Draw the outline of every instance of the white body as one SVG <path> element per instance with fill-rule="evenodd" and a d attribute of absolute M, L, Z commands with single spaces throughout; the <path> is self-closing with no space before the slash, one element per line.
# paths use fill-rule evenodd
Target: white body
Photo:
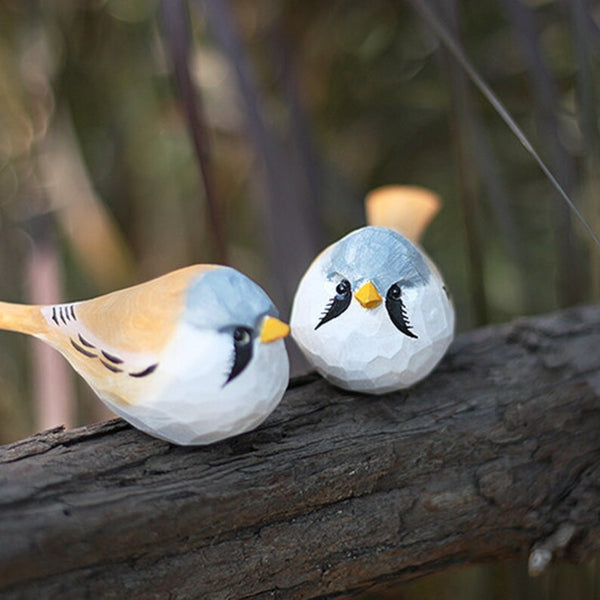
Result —
<path fill-rule="evenodd" d="M 100 398 L 114 411 L 141 430 L 156 437 L 182 445 L 203 445 L 249 431 L 258 426 L 278 405 L 287 386 L 289 375 L 288 359 L 283 340 L 264 344 L 256 339 L 252 364 L 225 386 L 227 363 L 224 359 L 230 352 L 229 339 L 215 332 L 200 332 L 184 324 L 179 329 L 174 340 L 165 350 L 151 395 L 138 405 L 117 404 L 103 394 Z"/>
<path fill-rule="evenodd" d="M 307 270 L 298 287 L 293 305 L 291 319 L 292 336 L 314 368 L 327 379 L 341 388 L 368 393 L 380 394 L 410 386 L 428 375 L 443 356 L 453 338 L 454 326 L 454 310 L 440 274 L 429 259 L 418 249 L 397 233 L 381 228 L 368 227 L 353 232 L 321 253 Z M 353 294 L 366 282 L 377 280 L 384 300 L 374 308 L 366 309 L 353 297 L 347 309 L 338 316 L 316 328 L 319 318 L 335 293 L 336 286 L 342 278 L 351 282 Z M 411 329 L 417 337 L 409 337 L 398 330 L 389 318 L 385 303 L 385 292 L 393 282 L 407 280 L 411 277 L 415 280 L 403 288 L 403 300 Z M 420 257 L 417 276 L 405 263 L 407 255 Z M 341 242 L 345 245 L 342 253 L 336 248 Z M 402 241 L 399 249 L 393 248 L 396 241 Z"/>

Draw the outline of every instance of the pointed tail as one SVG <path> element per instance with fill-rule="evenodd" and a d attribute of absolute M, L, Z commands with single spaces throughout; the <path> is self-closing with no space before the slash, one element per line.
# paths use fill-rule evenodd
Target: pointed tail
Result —
<path fill-rule="evenodd" d="M 32 335 L 39 335 L 44 333 L 49 329 L 45 319 L 42 314 L 40 306 L 17 304 L 4 302 L 0 302 L 0 329 L 2 329 L 19 332 Z"/>
<path fill-rule="evenodd" d="M 384 226 L 397 231 L 415 243 L 418 243 L 428 225 L 440 209 L 441 202 L 437 194 L 422 187 L 402 185 L 389 185 L 374 189 L 366 196 L 365 203 L 368 225 Z"/>

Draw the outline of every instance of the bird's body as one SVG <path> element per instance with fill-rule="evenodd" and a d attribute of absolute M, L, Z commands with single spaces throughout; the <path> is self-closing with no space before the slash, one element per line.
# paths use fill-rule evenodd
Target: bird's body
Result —
<path fill-rule="evenodd" d="M 326 378 L 340 387 L 351 390 L 379 394 L 410 386 L 427 375 L 441 359 L 453 337 L 454 315 L 452 304 L 441 277 L 433 264 L 421 250 L 399 233 L 388 228 L 368 226 L 352 232 L 323 251 L 311 265 L 300 282 L 294 301 L 291 318 L 292 335 L 311 364 Z"/>
<path fill-rule="evenodd" d="M 275 318 L 278 311 L 261 288 L 234 269 L 209 265 L 196 265 L 181 269 L 145 283 L 86 301 L 47 306 L 30 306 L 0 303 L 0 327 L 34 335 L 59 350 L 110 408 L 138 428 L 152 435 L 179 444 L 205 444 L 249 430 L 257 426 L 279 403 L 288 381 L 288 359 L 282 339 L 290 329 Z"/>

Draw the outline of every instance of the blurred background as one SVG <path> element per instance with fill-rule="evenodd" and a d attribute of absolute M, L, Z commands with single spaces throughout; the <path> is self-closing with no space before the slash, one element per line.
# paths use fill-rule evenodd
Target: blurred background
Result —
<path fill-rule="evenodd" d="M 600 157 L 597 107 L 600 3 L 582 0 L 401 1 L 199 0 L 2 0 L 0 8 L 0 297 L 7 301 L 45 303 L 88 298 L 196 262 L 229 263 L 262 284 L 287 318 L 296 284 L 311 260 L 323 247 L 364 223 L 363 197 L 371 188 L 390 183 L 423 185 L 439 193 L 445 204 L 422 243 L 443 273 L 455 299 L 459 331 L 600 299 L 600 253 L 539 168 L 432 30 L 431 15 L 457 40 L 489 86 L 493 88 L 596 232 L 600 231 L 600 204 L 597 200 Z M 23 336 L 0 333 L 0 444 L 58 424 L 81 425 L 110 416 L 59 356 Z M 526 579 L 523 563 L 465 570 L 404 587 L 393 598 L 600 598 L 600 573 L 594 564 L 575 570 L 559 566 L 537 580 Z M 454 584 L 443 577 L 453 577 L 463 592 L 447 596 Z M 296 355 L 295 371 L 304 368 Z"/>

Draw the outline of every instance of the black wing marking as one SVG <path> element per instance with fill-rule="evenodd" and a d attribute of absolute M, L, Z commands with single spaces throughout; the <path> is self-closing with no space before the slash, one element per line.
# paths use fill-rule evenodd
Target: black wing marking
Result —
<path fill-rule="evenodd" d="M 149 375 L 155 371 L 158 366 L 158 363 L 154 363 L 156 364 L 151 365 L 142 371 L 138 372 L 131 372 L 128 374 L 132 377 L 140 378 Z"/>
<path fill-rule="evenodd" d="M 100 357 L 100 361 L 103 366 L 112 372 L 116 373 L 120 373 L 124 371 L 123 370 L 113 364 L 109 363 L 101 358 Z"/>
<path fill-rule="evenodd" d="M 80 345 L 74 340 L 71 337 L 70 341 L 72 346 L 79 352 L 83 355 L 89 358 L 96 358 L 97 354 L 88 350 L 87 350 Z"/>
<path fill-rule="evenodd" d="M 103 350 L 99 350 L 100 356 L 97 352 L 97 348 L 80 334 L 78 334 L 79 343 L 70 337 L 70 342 L 74 349 L 83 355 L 88 358 L 97 358 L 104 367 L 114 373 L 121 373 L 125 370 L 119 366 L 126 362 L 121 358 Z M 157 362 L 140 371 L 134 372 L 128 372 L 128 376 L 139 378 L 149 375 L 155 371 L 158 366 Z"/>
<path fill-rule="evenodd" d="M 87 347 L 90 348 L 94 348 L 95 350 L 95 346 L 92 343 L 88 341 L 80 334 L 78 334 L 78 338 L 81 343 L 82 344 Z"/>
<path fill-rule="evenodd" d="M 108 370 L 114 373 L 127 373 L 129 376 L 139 378 L 147 376 L 154 372 L 158 368 L 158 363 L 152 364 L 145 368 L 139 371 L 127 371 L 124 366 L 125 360 L 115 354 L 106 351 L 98 347 L 87 339 L 81 333 L 77 333 L 77 338 L 69 337 L 72 347 L 79 353 L 87 358 L 99 360 L 102 365 Z M 74 304 L 66 305 L 55 305 L 51 307 L 51 320 L 60 328 L 69 324 L 69 322 L 78 320 Z"/>
<path fill-rule="evenodd" d="M 112 363 L 117 364 L 123 364 L 124 360 L 118 357 L 103 350 L 101 350 L 101 352 L 104 357 L 105 358 Z"/>

